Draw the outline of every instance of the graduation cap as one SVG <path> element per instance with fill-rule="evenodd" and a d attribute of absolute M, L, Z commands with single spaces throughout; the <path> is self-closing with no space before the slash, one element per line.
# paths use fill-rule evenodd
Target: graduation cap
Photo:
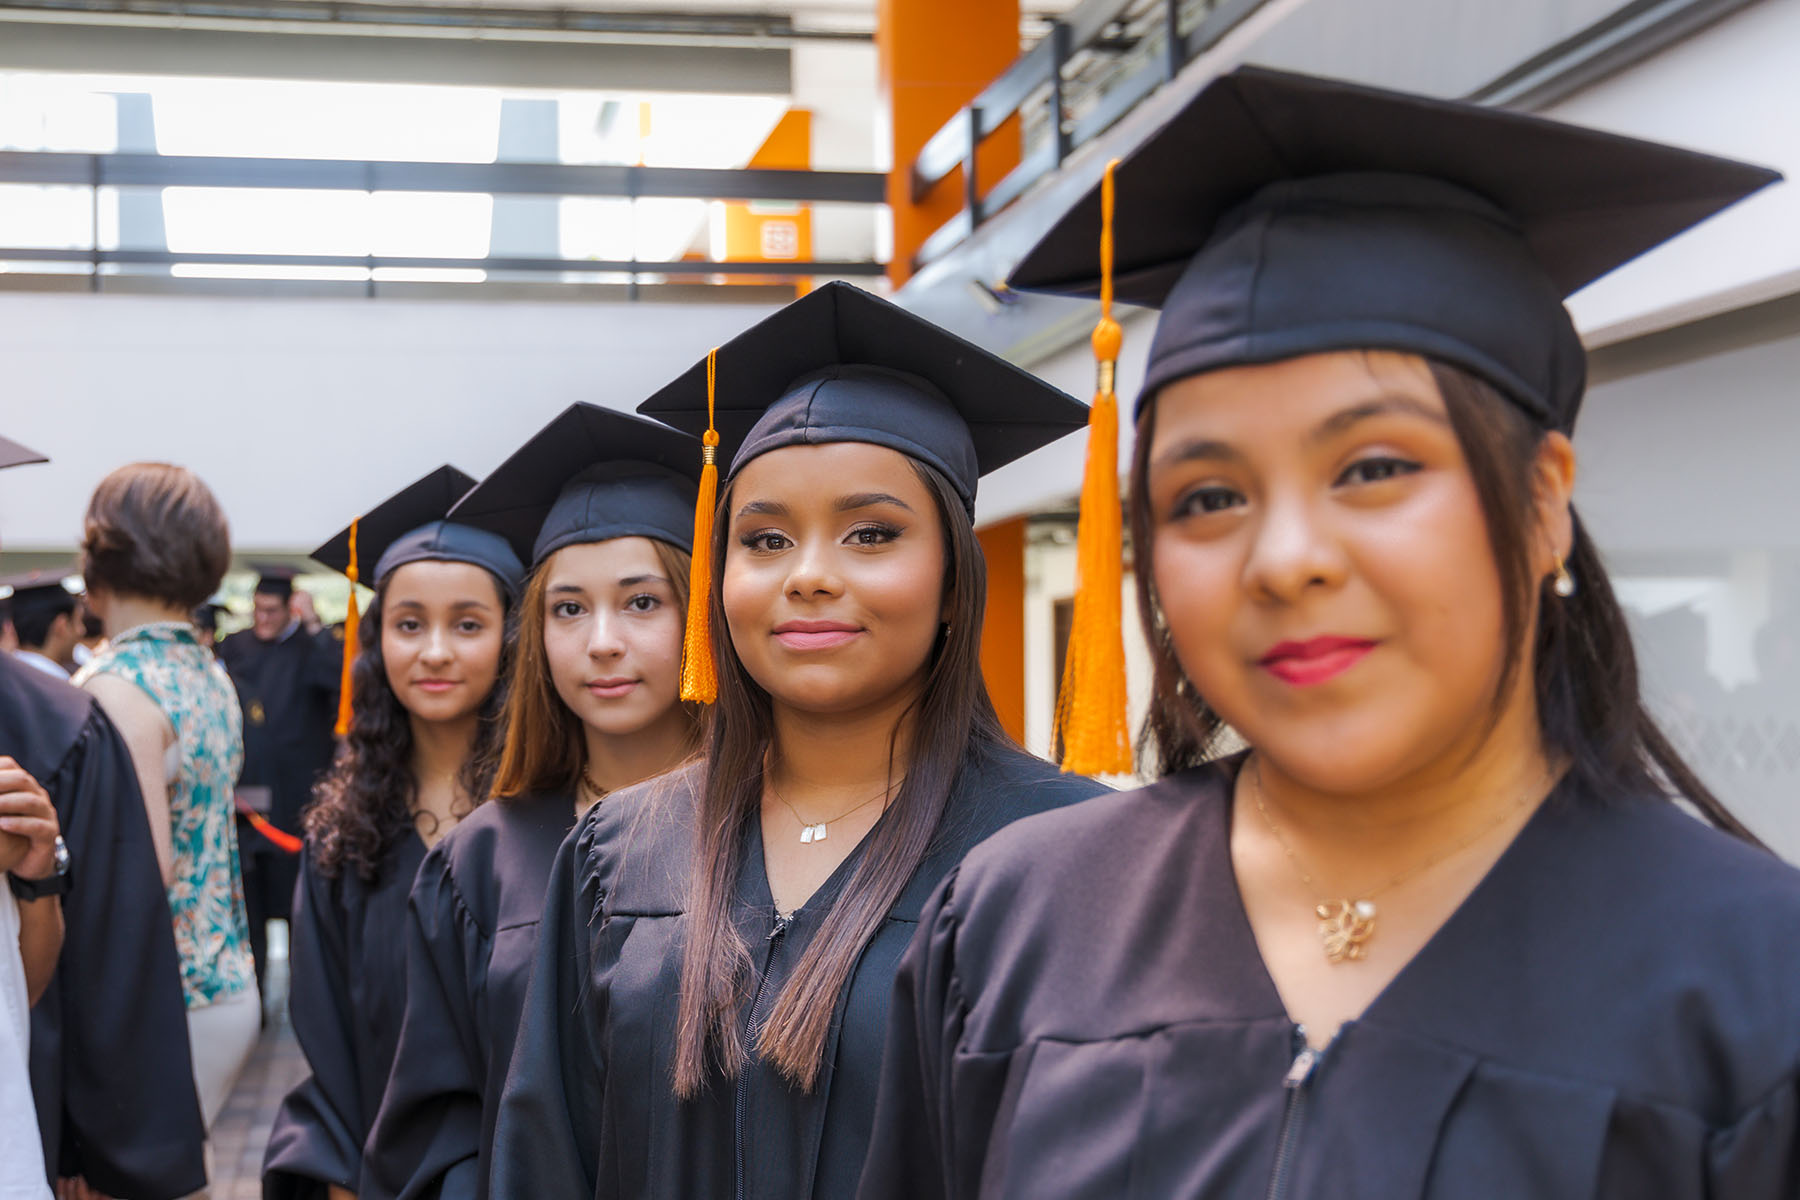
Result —
<path fill-rule="evenodd" d="M 0 437 L 0 469 L 38 463 L 46 463 L 50 461 L 46 455 L 4 437 Z"/>
<path fill-rule="evenodd" d="M 1454 364 L 1489 382 L 1544 429 L 1571 430 L 1585 389 L 1585 353 L 1562 298 L 1780 177 L 1763 168 L 1515 113 L 1245 66 L 1210 83 L 1064 215 L 1018 265 L 1008 282 L 1014 289 L 1102 297 L 1104 339 L 1117 354 L 1117 325 L 1105 335 L 1112 298 L 1161 309 L 1138 408 L 1175 380 L 1207 371 L 1337 350 L 1384 349 L 1415 353 Z M 1129 762 L 1116 580 L 1089 571 L 1119 556 L 1116 490 L 1085 487 L 1078 543 L 1081 566 L 1059 717 L 1074 770 L 1120 770 Z"/>
<path fill-rule="evenodd" d="M 299 573 L 295 568 L 282 564 L 252 564 L 259 574 L 253 589 L 254 593 L 280 597 L 284 601 L 291 598 L 294 588 L 294 581 Z"/>
<path fill-rule="evenodd" d="M 451 512 L 455 520 L 501 535 L 534 567 L 565 546 L 632 536 L 648 537 L 690 552 L 699 445 L 694 439 L 670 427 L 600 406 L 577 402 L 553 419 L 467 494 Z"/>
<path fill-rule="evenodd" d="M 1075 430 L 1086 420 L 1086 410 L 1072 398 L 1019 367 L 871 293 L 842 282 L 830 282 L 786 306 L 721 347 L 642 403 L 637 410 L 700 436 L 712 427 L 733 474 L 755 456 L 786 445 L 857 441 L 893 448 L 936 467 L 953 483 L 972 519 L 978 478 Z M 722 380 L 715 402 L 709 392 L 709 371 Z"/>
<path fill-rule="evenodd" d="M 370 581 L 376 586 L 401 565 L 421 561 L 465 562 L 485 569 L 492 575 L 509 601 L 517 599 L 524 569 L 504 539 L 490 532 L 445 520 L 452 507 L 474 484 L 473 478 L 446 463 L 352 520 L 351 524 L 312 552 L 311 557 L 347 576 L 352 584 L 343 635 L 344 647 L 336 734 L 348 734 L 352 712 L 352 669 L 358 650 L 359 614 L 354 586 L 361 580 L 360 563 L 374 557 L 377 563 Z"/>
<path fill-rule="evenodd" d="M 1036 376 L 880 298 L 845 283 L 831 282 L 786 306 L 713 352 L 639 406 L 638 410 L 703 437 L 705 453 L 699 500 L 694 513 L 694 546 L 682 682 L 682 698 L 710 702 L 717 694 L 709 631 L 710 561 L 706 552 L 716 505 L 717 455 L 722 451 L 729 460 L 728 478 L 762 453 L 790 445 L 859 442 L 893 449 L 937 468 L 955 487 L 972 521 L 978 478 L 1080 428 L 1087 412 L 1078 402 Z"/>
<path fill-rule="evenodd" d="M 443 561 L 467 563 L 484 568 L 495 577 L 509 601 L 518 597 L 524 570 L 508 541 L 493 532 L 445 519 L 453 507 L 475 484 L 475 479 L 449 464 L 434 470 L 361 515 L 357 520 L 311 553 L 312 559 L 348 575 L 353 565 L 374 560 L 376 569 L 366 579 L 376 586 L 399 566 L 418 561 Z"/>
<path fill-rule="evenodd" d="M 1781 177 L 1765 168 L 1508 111 L 1245 66 L 1211 83 L 1116 168 L 1121 221 L 1115 232 L 1117 298 L 1162 309 L 1139 406 L 1167 382 L 1203 371 L 1333 350 L 1378 348 L 1413 352 L 1450 362 L 1492 383 L 1546 428 L 1571 429 L 1585 386 L 1585 357 L 1562 298 Z M 1020 289 L 1086 296 L 1098 292 L 1099 188 L 1066 213 L 1018 265 L 1008 283 Z"/>
<path fill-rule="evenodd" d="M 22 600 L 28 597 L 58 600 L 63 596 L 81 596 L 84 592 L 84 585 L 76 564 L 71 562 L 50 568 L 37 568 L 0 575 L 0 599 Z"/>

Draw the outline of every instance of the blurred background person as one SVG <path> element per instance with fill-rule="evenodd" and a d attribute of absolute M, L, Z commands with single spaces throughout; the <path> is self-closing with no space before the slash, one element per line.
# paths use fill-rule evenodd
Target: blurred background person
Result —
<path fill-rule="evenodd" d="M 267 922 L 288 919 L 298 871 L 300 813 L 309 802 L 315 782 L 331 763 L 335 746 L 333 737 L 341 663 L 341 644 L 324 631 L 308 592 L 294 586 L 292 569 L 271 567 L 263 572 L 254 588 L 252 626 L 220 640 L 216 650 L 237 690 L 242 716 L 244 763 L 238 791 L 240 806 L 258 814 L 275 832 L 258 831 L 243 817 L 238 824 L 251 943 L 259 990 L 267 976 Z"/>
<path fill-rule="evenodd" d="M 132 760 L 124 741 L 103 710 L 85 692 L 0 653 L 0 749 L 17 769 L 39 783 L 54 809 L 64 848 L 51 850 L 50 873 L 34 879 L 42 864 L 23 862 L 14 876 L 38 897 L 58 893 L 64 936 L 53 974 L 30 1016 L 30 1086 L 42 1148 L 39 1169 L 69 1190 L 164 1200 L 204 1188 L 203 1126 L 194 1088 L 173 925 Z M 0 437 L 0 469 L 44 459 Z M 71 890 L 76 860 L 86 879 L 80 891 Z M 25 1125 L 8 1113 L 2 1127 L 15 1134 Z M 8 1142 L 0 1162 L 17 1161 Z"/>
<path fill-rule="evenodd" d="M 201 645 L 210 651 L 217 651 L 217 626 L 219 618 L 230 610 L 223 605 L 210 600 L 194 608 L 192 619 L 197 638 Z"/>
<path fill-rule="evenodd" d="M 141 462 L 120 468 L 103 479 L 90 500 L 82 535 L 82 565 L 92 611 L 102 620 L 108 644 L 76 676 L 124 733 L 145 803 L 172 914 L 189 1025 L 193 1075 L 206 1125 L 209 1129 L 254 1047 L 261 1018 L 242 894 L 232 795 L 243 757 L 239 709 L 224 670 L 199 644 L 190 620 L 193 608 L 216 590 L 230 562 L 228 523 L 211 490 L 184 467 Z"/>
<path fill-rule="evenodd" d="M 54 677 L 67 679 L 76 667 L 73 655 L 84 629 L 82 603 L 79 593 L 71 590 L 64 583 L 71 569 L 34 570 L 17 574 L 1 581 L 13 589 L 10 599 L 11 619 L 18 645 L 13 653 L 25 663 Z"/>

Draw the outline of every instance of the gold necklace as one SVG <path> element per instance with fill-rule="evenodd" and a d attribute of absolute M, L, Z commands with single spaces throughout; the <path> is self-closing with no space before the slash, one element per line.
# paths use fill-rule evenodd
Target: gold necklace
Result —
<path fill-rule="evenodd" d="M 800 841 L 806 845 L 826 840 L 829 832 L 828 825 L 838 822 L 880 800 L 889 796 L 899 784 L 890 784 L 879 793 L 826 821 L 808 822 L 786 798 L 782 796 L 773 783 L 772 774 L 766 774 L 765 778 L 771 794 L 792 813 L 798 823 L 802 826 Z"/>
<path fill-rule="evenodd" d="M 591 793 L 596 802 L 604 799 L 607 793 L 593 778 L 585 763 L 581 769 L 581 781 Z"/>
<path fill-rule="evenodd" d="M 1500 825 L 1541 792 L 1529 789 L 1512 805 L 1454 844 L 1390 878 L 1358 899 L 1321 897 L 1312 877 L 1301 864 L 1294 850 L 1269 813 L 1263 801 L 1259 763 L 1252 759 L 1254 796 L 1259 813 L 1302 882 L 1315 898 L 1315 914 L 1326 958 L 1333 964 L 1363 959 L 1376 930 L 1377 908 L 1373 902 L 1375 898 L 1468 847 Z"/>

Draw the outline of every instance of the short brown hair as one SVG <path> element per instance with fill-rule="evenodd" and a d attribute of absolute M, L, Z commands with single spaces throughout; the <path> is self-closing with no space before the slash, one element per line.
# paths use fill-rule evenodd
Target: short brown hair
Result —
<path fill-rule="evenodd" d="M 186 610 L 196 607 L 216 591 L 230 563 L 230 537 L 227 519 L 212 490 L 187 468 L 163 463 L 134 463 L 114 470 L 95 488 L 85 516 L 81 550 L 81 570 L 88 587 L 157 600 Z"/>

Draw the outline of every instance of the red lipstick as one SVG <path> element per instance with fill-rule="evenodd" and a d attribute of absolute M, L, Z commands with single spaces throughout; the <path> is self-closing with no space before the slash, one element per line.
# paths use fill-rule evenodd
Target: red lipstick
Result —
<path fill-rule="evenodd" d="M 1302 641 L 1284 641 L 1272 648 L 1257 662 L 1282 681 L 1298 686 L 1313 686 L 1324 682 L 1350 669 L 1378 644 L 1373 640 L 1331 636 L 1324 636 Z"/>

